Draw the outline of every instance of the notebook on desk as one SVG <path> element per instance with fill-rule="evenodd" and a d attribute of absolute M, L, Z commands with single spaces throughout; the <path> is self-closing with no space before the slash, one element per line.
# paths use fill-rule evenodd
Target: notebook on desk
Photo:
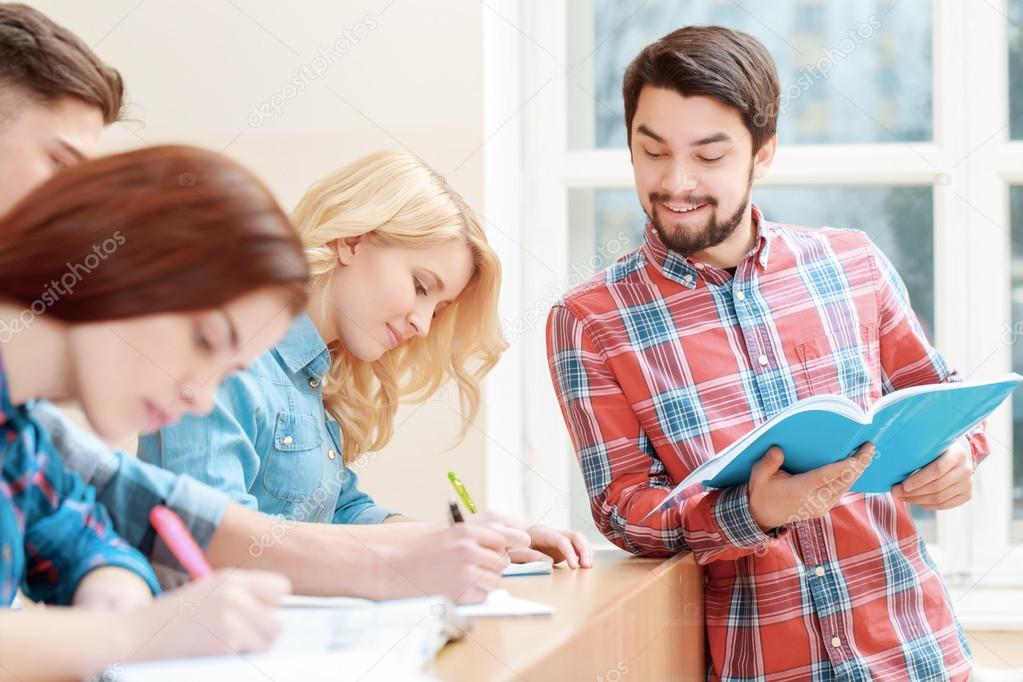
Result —
<path fill-rule="evenodd" d="M 290 596 L 278 611 L 282 624 L 281 635 L 267 653 L 134 664 L 118 670 L 116 679 L 128 682 L 142 682 L 224 680 L 296 681 L 349 679 L 390 681 L 397 679 L 422 679 L 421 670 L 449 640 L 460 638 L 469 627 L 467 621 L 458 614 L 452 602 L 443 597 L 404 599 L 377 603 L 359 599 Z"/>
<path fill-rule="evenodd" d="M 514 597 L 506 589 L 497 589 L 490 592 L 482 603 L 452 606 L 455 615 L 461 618 L 529 616 L 536 615 L 551 615 L 555 610 L 548 604 Z M 360 603 L 373 606 L 373 601 L 340 597 L 312 597 L 292 595 L 285 598 L 283 605 L 287 610 L 310 608 L 332 608 L 336 606 L 347 606 L 351 603 Z M 464 621 L 453 626 L 461 627 L 464 632 Z"/>
<path fill-rule="evenodd" d="M 507 577 L 533 575 L 550 575 L 553 571 L 553 562 L 549 560 L 545 561 L 542 560 L 530 562 L 509 564 L 502 573 L 502 577 Z"/>

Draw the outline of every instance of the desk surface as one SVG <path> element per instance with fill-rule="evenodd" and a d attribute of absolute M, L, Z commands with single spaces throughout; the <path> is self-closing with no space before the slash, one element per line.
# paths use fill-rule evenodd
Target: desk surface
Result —
<path fill-rule="evenodd" d="M 512 577 L 502 580 L 502 586 L 515 596 L 554 605 L 554 616 L 476 619 L 466 638 L 445 647 L 426 671 L 440 680 L 464 681 L 583 679 L 612 682 L 623 679 L 704 679 L 703 573 L 689 554 L 665 560 L 633 558 L 618 550 L 597 552 L 594 568 L 574 571 L 557 567 L 552 575 Z"/>

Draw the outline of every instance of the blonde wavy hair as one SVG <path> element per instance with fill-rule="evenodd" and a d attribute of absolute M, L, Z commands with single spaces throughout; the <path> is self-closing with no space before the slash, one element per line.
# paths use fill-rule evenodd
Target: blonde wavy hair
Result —
<path fill-rule="evenodd" d="M 297 205 L 293 216 L 304 246 L 312 275 L 311 290 L 323 290 L 338 264 L 335 240 L 363 235 L 369 242 L 382 247 L 431 248 L 457 239 L 468 246 L 473 256 L 473 274 L 456 300 L 438 312 L 426 337 L 412 337 L 374 362 L 361 361 L 339 344 L 332 345 L 330 367 L 322 388 L 326 409 L 338 420 L 343 436 L 344 460 L 347 464 L 365 452 L 379 450 L 392 439 L 396 411 L 401 401 L 422 402 L 451 379 L 458 388 L 462 411 L 461 440 L 479 409 L 481 380 L 491 370 L 507 346 L 501 332 L 497 311 L 501 266 L 472 209 L 442 178 L 418 157 L 398 151 L 378 151 L 355 161 L 311 186 Z"/>

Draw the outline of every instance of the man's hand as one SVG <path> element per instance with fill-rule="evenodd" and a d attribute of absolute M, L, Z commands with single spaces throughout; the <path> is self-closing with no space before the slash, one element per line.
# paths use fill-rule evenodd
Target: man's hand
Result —
<path fill-rule="evenodd" d="M 876 451 L 872 443 L 864 443 L 852 457 L 800 474 L 794 475 L 781 470 L 784 456 L 780 448 L 773 447 L 754 465 L 748 486 L 751 512 L 755 521 L 766 532 L 793 522 L 820 517 L 827 513 L 852 486 L 867 467 Z"/>
<path fill-rule="evenodd" d="M 913 474 L 902 483 L 892 487 L 892 497 L 932 510 L 950 509 L 962 505 L 972 497 L 972 482 L 974 471 L 971 453 L 958 442 L 950 447 L 935 460 Z"/>

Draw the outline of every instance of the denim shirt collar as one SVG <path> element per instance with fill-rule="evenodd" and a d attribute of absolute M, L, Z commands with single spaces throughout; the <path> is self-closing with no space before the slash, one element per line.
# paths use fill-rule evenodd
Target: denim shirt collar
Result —
<path fill-rule="evenodd" d="M 651 222 L 647 222 L 645 229 L 643 251 L 648 261 L 664 276 L 691 289 L 695 288 L 702 271 L 706 266 L 669 249 L 661 239 Z M 752 221 L 756 227 L 757 237 L 753 248 L 745 258 L 753 258 L 762 269 L 766 269 L 773 230 L 770 223 L 763 218 L 763 214 L 757 206 L 752 203 Z"/>
<path fill-rule="evenodd" d="M 274 352 L 282 363 L 291 373 L 295 374 L 305 371 L 310 377 L 318 379 L 327 372 L 330 362 L 329 350 L 312 321 L 307 314 L 302 313 L 295 320 L 284 337 L 274 348 Z"/>

